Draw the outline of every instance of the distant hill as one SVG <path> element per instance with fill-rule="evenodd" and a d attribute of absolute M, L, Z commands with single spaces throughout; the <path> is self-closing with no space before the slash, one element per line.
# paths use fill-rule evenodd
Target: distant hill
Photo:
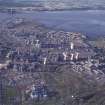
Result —
<path fill-rule="evenodd" d="M 26 6 L 24 5 L 29 6 L 33 5 L 31 6 L 38 4 L 40 6 L 45 7 L 43 8 L 54 9 L 105 9 L 105 0 L 0 0 L 0 6 L 4 5 L 4 6 L 8 5 L 6 6 L 10 5 L 8 6 L 15 6 L 13 5 L 20 6 L 18 5 L 23 6 L 21 5 Z"/>

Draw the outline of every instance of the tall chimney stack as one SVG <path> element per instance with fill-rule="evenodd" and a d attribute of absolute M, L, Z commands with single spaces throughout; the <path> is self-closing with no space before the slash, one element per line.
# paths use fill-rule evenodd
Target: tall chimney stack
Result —
<path fill-rule="evenodd" d="M 71 47 L 70 45 L 72 51 L 74 48 L 74 44 L 75 43 L 71 42 Z"/>

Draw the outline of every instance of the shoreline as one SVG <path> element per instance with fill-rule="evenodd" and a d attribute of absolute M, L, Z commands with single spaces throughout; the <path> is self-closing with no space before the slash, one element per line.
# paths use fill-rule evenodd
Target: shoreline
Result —
<path fill-rule="evenodd" d="M 98 7 L 100 8 L 96 7 L 77 7 L 63 8 L 52 8 L 42 7 L 28 6 L 1 6 L 0 4 L 0 12 L 8 12 L 6 13 L 12 12 L 10 13 L 14 12 L 13 13 L 21 12 L 19 13 L 24 12 L 33 12 L 31 11 L 36 12 L 44 11 L 46 12 L 50 12 L 53 11 L 51 12 L 55 11 L 53 12 L 62 11 L 90 11 L 94 10 L 99 11 L 104 11 L 105 9 L 105 7 L 100 7 L 102 8 Z"/>

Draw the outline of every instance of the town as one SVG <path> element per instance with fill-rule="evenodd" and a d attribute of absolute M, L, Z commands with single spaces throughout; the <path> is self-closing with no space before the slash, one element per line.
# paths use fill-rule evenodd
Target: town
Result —
<path fill-rule="evenodd" d="M 8 89 L 2 89 L 5 85 L 15 91 L 15 94 L 13 95 L 9 105 L 15 105 L 13 104 L 20 105 L 33 105 L 33 103 L 38 102 L 49 100 L 53 100 L 62 99 L 61 92 L 57 86 L 59 85 L 53 81 L 58 81 L 55 79 L 51 79 L 55 74 L 55 78 L 57 75 L 61 75 L 63 71 L 70 72 L 75 72 L 79 75 L 83 74 L 89 78 L 95 79 L 96 82 L 99 82 L 104 83 L 105 77 L 104 71 L 102 71 L 104 64 L 102 63 L 105 59 L 104 56 L 98 56 L 97 52 L 96 52 L 94 47 L 89 43 L 86 36 L 79 33 L 61 31 L 57 31 L 45 28 L 37 23 L 21 18 L 15 18 L 15 19 L 4 22 L 1 26 L 0 32 L 6 41 L 5 44 L 0 39 L 0 69 L 1 81 L 3 77 L 5 82 L 3 82 L 0 91 L 4 91 L 5 92 L 1 92 L 0 97 L 5 98 L 1 100 L 0 100 L 2 104 L 0 104 L 1 105 L 7 105 L 6 101 L 5 100 L 6 92 Z M 84 101 L 86 96 L 79 96 L 79 99 Z M 74 94 L 71 94 L 71 98 L 75 101 L 75 96 L 78 100 L 78 97 L 73 95 Z M 5 35 L 8 36 L 9 39 L 5 39 Z M 63 99 L 62 105 L 66 105 L 65 104 Z M 5 32 L 4 30 L 5 27 Z"/>

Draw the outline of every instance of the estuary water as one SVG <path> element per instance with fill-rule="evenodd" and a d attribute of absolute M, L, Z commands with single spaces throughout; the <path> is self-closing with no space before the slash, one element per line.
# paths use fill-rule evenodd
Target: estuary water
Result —
<path fill-rule="evenodd" d="M 4 13 L 0 13 L 0 21 L 2 21 L 7 18 L 16 17 L 20 17 L 24 18 L 31 19 L 34 21 L 36 21 L 50 28 L 57 30 L 62 30 L 76 32 L 80 32 L 88 36 L 93 36 L 93 37 L 98 35 L 98 36 L 100 35 L 101 36 L 105 35 L 105 10 L 78 10 L 76 11 L 48 11 L 34 12 L 30 12 L 20 13 L 14 14 L 12 17 L 10 14 Z"/>

